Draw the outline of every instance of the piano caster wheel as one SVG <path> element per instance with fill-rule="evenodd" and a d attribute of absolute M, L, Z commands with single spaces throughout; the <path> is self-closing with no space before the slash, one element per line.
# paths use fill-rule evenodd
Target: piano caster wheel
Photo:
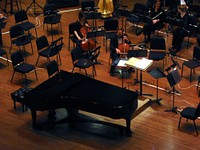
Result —
<path fill-rule="evenodd" d="M 124 131 L 124 128 L 119 128 L 119 134 L 122 135 L 123 135 Z"/>
<path fill-rule="evenodd" d="M 128 130 L 126 130 L 126 135 L 127 137 L 131 137 L 132 133 L 132 131 Z"/>

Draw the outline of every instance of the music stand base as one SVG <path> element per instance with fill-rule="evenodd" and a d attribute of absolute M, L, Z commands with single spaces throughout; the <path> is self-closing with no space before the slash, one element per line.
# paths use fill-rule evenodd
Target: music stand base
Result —
<path fill-rule="evenodd" d="M 173 107 L 172 109 L 166 110 L 164 111 L 167 112 L 173 112 L 177 114 L 178 112 L 177 111 L 177 107 Z"/>
<path fill-rule="evenodd" d="M 157 98 L 159 99 L 155 99 L 153 100 L 151 99 L 150 101 L 151 103 L 156 102 L 160 107 L 161 105 L 160 100 L 161 102 L 162 98 Z"/>

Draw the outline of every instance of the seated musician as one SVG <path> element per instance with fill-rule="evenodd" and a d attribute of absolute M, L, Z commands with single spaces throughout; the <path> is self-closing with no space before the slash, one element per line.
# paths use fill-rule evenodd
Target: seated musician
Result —
<path fill-rule="evenodd" d="M 189 17 L 188 13 L 188 9 L 187 5 L 179 5 L 178 8 L 178 13 L 179 11 L 178 18 L 176 19 L 180 19 L 180 26 L 179 26 L 174 30 L 173 35 L 172 44 L 172 48 L 169 50 L 172 51 L 174 53 L 175 53 L 181 50 L 181 45 L 184 39 L 188 34 Z"/>
<path fill-rule="evenodd" d="M 124 54 L 123 50 L 121 50 L 119 49 L 119 45 L 124 43 L 131 44 L 131 42 L 128 38 L 127 34 L 125 34 L 121 29 L 119 30 L 118 30 L 117 34 L 111 39 L 110 44 L 110 57 L 112 60 L 112 62 L 110 71 L 110 75 L 113 76 L 114 76 L 115 70 L 115 68 L 118 63 L 120 57 L 123 52 Z M 123 36 L 123 40 L 122 38 Z"/>
<path fill-rule="evenodd" d="M 75 24 L 74 33 L 76 40 L 75 40 L 77 45 L 80 45 L 81 43 L 84 39 L 84 37 L 81 32 L 81 28 L 85 26 L 89 26 L 85 18 L 85 16 L 83 12 L 79 12 L 78 19 Z"/>
<path fill-rule="evenodd" d="M 136 33 L 137 36 L 141 34 L 142 33 L 143 33 L 145 37 L 144 42 L 146 43 L 150 41 L 150 37 L 152 32 L 155 32 L 156 29 L 159 29 L 163 27 L 163 21 L 162 16 L 163 18 L 162 11 L 162 7 L 161 2 L 160 0 L 156 0 L 154 5 L 151 5 L 150 12 L 150 20 L 147 20 L 147 22 L 144 26 L 142 30 L 140 32 Z"/>

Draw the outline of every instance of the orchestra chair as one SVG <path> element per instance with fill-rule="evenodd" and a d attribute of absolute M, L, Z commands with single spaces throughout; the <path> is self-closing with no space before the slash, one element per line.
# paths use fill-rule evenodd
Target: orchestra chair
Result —
<path fill-rule="evenodd" d="M 150 46 L 149 59 L 156 61 L 158 61 L 162 60 L 163 62 L 162 66 L 163 72 L 164 70 L 164 62 L 166 54 L 166 46 L 165 39 L 162 37 L 154 37 L 152 38 L 151 38 L 150 42 Z"/>
<path fill-rule="evenodd" d="M 70 42 L 71 40 L 73 44 L 73 48 L 75 48 L 77 41 L 76 37 L 75 37 L 74 33 L 76 22 L 72 22 L 71 24 L 70 22 L 68 29 L 69 29 L 68 32 L 69 32 L 68 37 L 68 50 L 70 50 L 70 45 L 71 47 Z"/>
<path fill-rule="evenodd" d="M 53 40 L 53 25 L 58 24 L 58 28 L 60 28 L 61 33 L 62 31 L 61 16 L 58 12 L 58 10 L 55 4 L 46 4 L 44 7 L 44 17 L 43 24 L 43 28 L 44 30 L 44 25 L 47 25 L 47 31 L 48 29 L 48 25 L 50 25 L 50 30 L 52 37 L 52 42 Z"/>
<path fill-rule="evenodd" d="M 187 50 L 188 50 L 190 42 L 190 40 L 192 37 L 196 37 L 197 36 L 199 32 L 199 28 L 198 24 L 196 20 L 196 17 L 193 16 L 189 16 L 189 23 L 187 33 L 188 31 L 187 38 Z"/>
<path fill-rule="evenodd" d="M 14 14 L 15 22 L 15 23 L 20 25 L 24 31 L 28 31 L 29 34 L 30 32 L 30 30 L 34 28 L 35 30 L 36 38 L 37 36 L 37 32 L 36 28 L 34 24 L 30 22 L 29 21 L 27 14 L 25 10 L 21 10 L 19 11 Z"/>
<path fill-rule="evenodd" d="M 35 72 L 36 80 L 38 80 L 36 69 L 34 65 L 29 64 L 24 61 L 21 51 L 17 51 L 11 54 L 11 58 L 13 69 L 13 74 L 11 78 L 11 83 L 15 74 L 15 72 L 21 73 L 21 74 L 25 76 L 26 84 L 28 83 L 27 79 L 26 74 L 27 73 L 34 71 Z"/>
<path fill-rule="evenodd" d="M 106 53 L 107 51 L 107 40 L 112 39 L 117 33 L 118 27 L 119 29 L 119 24 L 117 19 L 113 18 L 112 19 L 108 19 L 104 21 L 104 22 L 105 38 L 104 36 L 105 40 L 106 46 L 105 44 L 106 48 Z"/>
<path fill-rule="evenodd" d="M 73 67 L 72 71 L 73 73 L 75 68 L 84 69 L 86 77 L 87 75 L 87 71 L 86 69 L 90 67 L 92 67 L 92 73 L 93 79 L 96 74 L 95 63 L 89 59 L 85 58 L 82 54 L 81 48 L 77 46 L 78 47 L 73 48 L 71 51 L 71 55 Z"/>
<path fill-rule="evenodd" d="M 180 113 L 181 116 L 180 116 L 179 120 L 178 129 L 180 129 L 180 125 L 181 121 L 182 118 L 186 118 L 186 119 L 188 123 L 188 119 L 192 120 L 194 124 L 194 126 L 198 137 L 198 132 L 197 127 L 195 123 L 195 120 L 198 119 L 199 115 L 200 117 L 200 102 L 196 108 L 192 107 L 187 107 L 183 109 Z"/>
<path fill-rule="evenodd" d="M 9 51 L 10 54 L 11 52 L 12 46 L 13 44 L 17 46 L 18 46 L 19 50 L 21 50 L 21 46 L 22 47 L 26 55 L 26 50 L 25 45 L 30 44 L 31 44 L 32 54 L 35 52 L 33 52 L 32 39 L 31 34 L 25 34 L 24 31 L 20 25 L 15 25 L 10 27 L 10 33 L 9 31 L 10 35 L 11 43 Z"/>
<path fill-rule="evenodd" d="M 21 10 L 20 9 L 20 6 L 21 0 L 18 4 L 18 0 L 5 0 L 5 4 L 4 11 L 5 9 L 6 13 L 11 12 L 9 13 L 14 13 L 14 10 L 13 9 L 15 5 L 17 7 L 17 11 Z M 10 7 L 10 11 L 7 10 L 7 6 Z"/>
<path fill-rule="evenodd" d="M 184 66 L 188 67 L 190 70 L 190 82 L 192 82 L 192 69 L 194 72 L 196 68 L 199 67 L 200 67 L 200 47 L 196 46 L 194 46 L 193 51 L 193 58 L 188 60 L 189 61 L 184 61 L 182 65 L 181 76 L 182 78 L 183 74 Z"/>
<path fill-rule="evenodd" d="M 133 10 L 131 12 L 131 16 L 129 17 L 127 17 L 125 25 L 126 23 L 127 25 L 127 21 L 135 24 L 136 28 L 135 29 L 135 33 L 137 33 L 139 24 L 144 22 L 144 20 L 139 16 L 143 14 L 143 16 L 146 9 L 145 5 L 141 3 L 135 3 Z"/>
<path fill-rule="evenodd" d="M 61 62 L 60 51 L 62 50 L 63 44 L 63 37 L 59 38 L 60 39 L 55 40 L 49 44 L 48 40 L 46 36 L 42 36 L 37 39 L 36 40 L 36 44 L 38 52 L 38 57 L 36 62 L 36 66 L 37 66 L 40 56 L 47 58 L 48 61 L 50 61 L 50 58 L 56 56 L 57 56 L 57 62 L 59 61 L 61 66 Z"/>
<path fill-rule="evenodd" d="M 46 66 L 46 67 L 48 75 L 49 79 L 50 78 L 55 75 L 58 74 L 59 74 L 60 70 L 59 72 L 59 67 L 57 62 L 54 60 L 50 61 Z"/>
<path fill-rule="evenodd" d="M 8 57 L 7 52 L 3 49 L 0 47 L 0 56 L 4 56 L 5 54 L 6 58 L 7 64 L 9 67 Z"/>

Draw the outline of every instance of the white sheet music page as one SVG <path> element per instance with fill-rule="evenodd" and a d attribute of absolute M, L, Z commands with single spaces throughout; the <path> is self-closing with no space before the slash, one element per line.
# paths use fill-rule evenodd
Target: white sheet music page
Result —
<path fill-rule="evenodd" d="M 153 64 L 153 60 L 148 59 L 144 58 L 140 59 L 134 57 L 130 58 L 127 62 L 126 65 L 129 66 L 136 68 L 140 70 L 143 70 L 144 71 L 148 68 Z"/>
<path fill-rule="evenodd" d="M 125 59 L 120 59 L 120 60 L 117 65 L 119 67 L 128 67 L 125 65 L 127 62 L 127 60 Z"/>

